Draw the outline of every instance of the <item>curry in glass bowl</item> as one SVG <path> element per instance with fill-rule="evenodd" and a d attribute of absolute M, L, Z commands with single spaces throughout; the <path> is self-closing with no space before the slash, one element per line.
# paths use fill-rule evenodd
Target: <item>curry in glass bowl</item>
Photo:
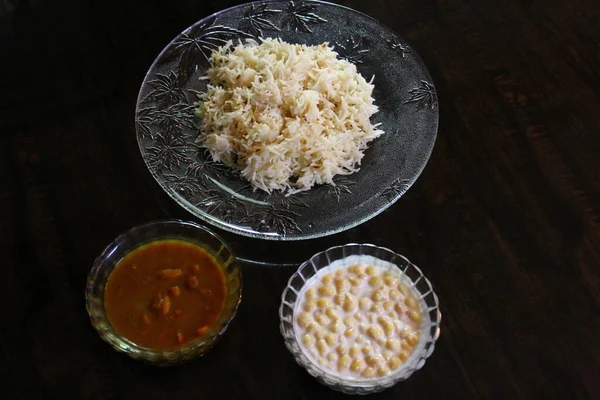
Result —
<path fill-rule="evenodd" d="M 97 329 L 101 337 L 117 350 L 148 363 L 166 365 L 179 363 L 202 355 L 212 347 L 225 331 L 228 324 L 234 317 L 241 298 L 241 272 L 231 249 L 217 235 L 195 223 L 182 221 L 159 221 L 136 227 L 114 240 L 97 259 L 89 275 L 86 290 L 87 309 L 93 326 Z"/>

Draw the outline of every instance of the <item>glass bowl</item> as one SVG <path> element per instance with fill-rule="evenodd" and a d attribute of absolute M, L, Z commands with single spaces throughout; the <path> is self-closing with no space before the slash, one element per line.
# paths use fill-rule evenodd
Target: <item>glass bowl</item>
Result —
<path fill-rule="evenodd" d="M 117 350 L 149 364 L 162 365 L 169 365 L 181 363 L 202 355 L 212 348 L 226 330 L 229 323 L 234 317 L 241 298 L 242 284 L 241 271 L 232 250 L 218 235 L 195 223 L 178 220 L 165 220 L 152 222 L 138 226 L 119 236 L 105 248 L 95 261 L 87 279 L 85 294 L 87 311 L 90 317 L 91 323 L 98 332 L 101 338 Z M 204 336 L 180 348 L 167 350 L 155 350 L 140 346 L 119 334 L 112 326 L 107 317 L 104 306 L 104 292 L 107 281 L 114 268 L 121 259 L 139 246 L 158 240 L 175 239 L 186 241 L 200 246 L 215 258 L 224 275 L 227 292 L 223 310 L 216 322 Z"/>
<path fill-rule="evenodd" d="M 413 373 L 423 367 L 427 358 L 433 353 L 435 343 L 440 334 L 440 327 L 441 315 L 437 296 L 434 292 L 431 284 L 419 268 L 404 257 L 388 249 L 370 244 L 351 244 L 333 247 L 315 255 L 303 264 L 299 268 L 292 276 L 282 294 L 282 300 L 280 308 L 280 329 L 287 347 L 294 357 L 297 363 L 303 367 L 323 384 L 335 390 L 350 394 L 367 394 L 382 391 L 401 381 L 408 379 Z M 419 342 L 410 356 L 400 368 L 389 375 L 383 377 L 368 379 L 349 379 L 340 377 L 325 370 L 316 363 L 310 360 L 301 348 L 297 340 L 294 327 L 294 312 L 299 295 L 303 287 L 319 270 L 328 266 L 333 262 L 354 255 L 367 255 L 395 265 L 400 271 L 406 285 L 418 294 L 417 298 L 420 302 L 423 316 Z"/>

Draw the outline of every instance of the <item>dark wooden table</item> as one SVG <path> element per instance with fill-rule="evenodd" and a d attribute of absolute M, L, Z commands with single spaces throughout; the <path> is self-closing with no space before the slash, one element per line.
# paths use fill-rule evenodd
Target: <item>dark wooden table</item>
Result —
<path fill-rule="evenodd" d="M 276 263 L 297 263 L 330 246 L 350 242 L 369 242 L 389 247 L 407 256 L 425 271 L 440 297 L 443 318 L 441 339 L 424 368 L 409 380 L 373 398 L 390 399 L 599 399 L 600 389 L 600 4 L 595 0 L 560 1 L 556 0 L 357 0 L 340 2 L 375 17 L 401 34 L 423 58 L 439 91 L 440 133 L 429 164 L 413 188 L 392 208 L 355 229 L 327 238 L 298 243 L 265 242 L 223 233 L 243 259 Z M 181 30 L 210 13 L 238 3 L 234 0 L 210 1 L 79 1 L 5 0 L 0 5 L 0 28 L 3 59 L 0 65 L 0 291 L 2 300 L 0 351 L 1 398 L 93 399 L 272 399 L 341 398 L 345 396 L 323 387 L 298 366 L 285 348 L 278 330 L 279 297 L 294 266 L 244 264 L 244 299 L 236 319 L 219 345 L 206 357 L 186 365 L 166 369 L 146 366 L 112 350 L 91 327 L 84 306 L 84 281 L 95 256 L 119 233 L 137 224 L 163 218 L 194 219 L 163 193 L 146 169 L 138 151 L 133 124 L 135 100 L 144 74 L 156 55 Z"/>

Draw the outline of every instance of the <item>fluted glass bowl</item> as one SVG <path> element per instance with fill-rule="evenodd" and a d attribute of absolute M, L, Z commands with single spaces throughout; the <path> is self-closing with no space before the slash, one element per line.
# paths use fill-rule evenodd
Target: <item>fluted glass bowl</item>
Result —
<path fill-rule="evenodd" d="M 226 330 L 229 323 L 234 317 L 241 298 L 242 284 L 241 271 L 231 248 L 218 236 L 209 230 L 195 223 L 177 220 L 166 220 L 153 222 L 136 227 L 117 237 L 96 259 L 88 276 L 85 293 L 87 310 L 92 324 L 102 339 L 108 343 L 116 350 L 149 364 L 162 365 L 178 364 L 202 355 L 212 348 Z M 107 281 L 114 268 L 121 259 L 140 246 L 154 241 L 175 239 L 189 242 L 200 246 L 215 258 L 225 277 L 226 293 L 224 308 L 216 322 L 204 336 L 180 348 L 169 350 L 155 350 L 140 346 L 120 335 L 112 326 L 107 317 L 104 306 L 104 292 Z"/>
<path fill-rule="evenodd" d="M 323 252 L 317 254 L 303 264 L 299 268 L 291 277 L 287 286 L 283 291 L 280 309 L 280 329 L 285 341 L 286 346 L 294 357 L 297 363 L 303 367 L 323 384 L 335 390 L 350 394 L 367 394 L 382 391 L 401 381 L 408 379 L 413 373 L 423 367 L 427 358 L 433 353 L 435 343 L 440 334 L 440 327 L 441 315 L 437 296 L 434 292 L 431 284 L 419 268 L 404 257 L 388 249 L 369 244 L 352 244 L 333 247 Z M 420 301 L 423 315 L 419 342 L 410 356 L 399 369 L 384 377 L 368 379 L 348 379 L 332 374 L 310 360 L 301 348 L 297 340 L 294 325 L 296 303 L 303 287 L 319 270 L 332 264 L 333 262 L 354 255 L 367 255 L 394 264 L 400 270 L 405 283 L 417 294 L 416 298 Z"/>

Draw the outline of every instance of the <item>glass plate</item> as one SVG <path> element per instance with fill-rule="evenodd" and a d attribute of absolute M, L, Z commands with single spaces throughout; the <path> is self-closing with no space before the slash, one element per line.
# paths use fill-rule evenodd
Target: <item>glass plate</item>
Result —
<path fill-rule="evenodd" d="M 438 122 L 438 106 L 436 92 L 428 72 L 416 53 L 392 31 L 374 19 L 346 7 L 323 2 L 274 1 L 249 3 L 221 11 L 203 19 L 181 33 L 162 51 L 148 71 L 139 93 L 135 117 L 138 144 L 147 167 L 160 185 L 173 199 L 192 214 L 217 227 L 246 236 L 275 240 L 298 240 L 326 236 L 352 228 L 376 216 L 400 198 L 415 181 L 428 161 L 436 138 Z M 380 111 L 371 118 L 373 123 L 380 123 L 385 134 L 371 142 L 365 153 L 360 172 L 347 176 L 339 176 L 334 179 L 336 185 L 319 185 L 309 191 L 287 197 L 278 193 L 269 195 L 259 190 L 255 191 L 231 169 L 212 160 L 209 154 L 195 143 L 199 130 L 199 120 L 194 114 L 194 104 L 206 87 L 206 81 L 199 80 L 209 66 L 208 59 L 212 50 L 230 40 L 260 37 L 280 38 L 286 42 L 316 45 L 327 41 L 344 58 L 357 65 L 358 70 L 368 81 L 374 75 L 374 100 Z"/>

